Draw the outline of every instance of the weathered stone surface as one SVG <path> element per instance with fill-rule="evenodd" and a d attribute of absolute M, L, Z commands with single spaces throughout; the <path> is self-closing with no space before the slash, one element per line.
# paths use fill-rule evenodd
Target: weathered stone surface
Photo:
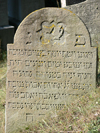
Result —
<path fill-rule="evenodd" d="M 81 96 L 95 88 L 96 84 L 96 73 L 97 49 L 90 46 L 90 39 L 89 34 L 86 28 L 80 19 L 73 13 L 70 10 L 54 8 L 45 8 L 47 9 L 42 9 L 32 13 L 24 19 L 18 28 L 14 38 L 14 44 L 8 44 L 7 56 L 8 60 L 7 67 L 8 71 L 7 72 L 7 88 L 6 111 L 6 133 L 10 133 L 23 127 L 29 124 L 33 124 L 40 119 L 45 117 L 47 113 L 54 110 L 62 108 L 71 102 L 76 99 L 77 96 Z"/>
<path fill-rule="evenodd" d="M 8 20 L 7 7 L 7 0 L 0 0 L 0 26 L 3 26 L 8 25 Z"/>
<path fill-rule="evenodd" d="M 86 0 L 86 1 L 81 3 L 65 7 L 68 9 L 72 11 L 78 15 L 85 24 L 89 31 L 91 38 L 91 42 L 92 46 L 98 46 L 99 43 L 100 45 L 100 29 L 99 31 L 100 27 L 100 0 Z"/>

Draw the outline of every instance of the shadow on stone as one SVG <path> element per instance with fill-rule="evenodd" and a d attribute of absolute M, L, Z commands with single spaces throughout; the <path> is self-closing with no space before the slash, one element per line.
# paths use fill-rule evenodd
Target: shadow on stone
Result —
<path fill-rule="evenodd" d="M 97 76 L 98 80 L 98 86 L 100 86 L 100 74 L 99 72 Z"/>

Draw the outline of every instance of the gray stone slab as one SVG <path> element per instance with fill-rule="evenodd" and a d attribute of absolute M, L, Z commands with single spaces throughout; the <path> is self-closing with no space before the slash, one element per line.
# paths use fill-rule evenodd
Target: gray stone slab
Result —
<path fill-rule="evenodd" d="M 18 28 L 14 38 L 14 44 L 8 44 L 7 51 L 7 87 L 6 110 L 6 133 L 10 133 L 14 132 L 20 128 L 23 128 L 29 125 L 34 125 L 35 123 L 43 118 L 45 118 L 48 113 L 52 112 L 52 116 L 56 109 L 61 109 L 68 104 L 69 104 L 78 97 L 90 92 L 96 87 L 96 78 L 97 48 L 91 47 L 89 34 L 85 26 L 81 20 L 73 13 L 69 10 L 56 8 L 46 8 L 34 12 L 25 18 Z"/>
<path fill-rule="evenodd" d="M 0 26 L 3 26 L 8 25 L 8 20 L 7 7 L 7 0 L 0 0 Z"/>
<path fill-rule="evenodd" d="M 100 0 L 85 0 L 87 1 L 77 4 L 75 4 L 70 6 L 64 7 L 68 9 L 69 9 L 79 16 L 81 19 L 85 24 L 89 31 L 91 38 L 92 46 L 98 46 L 100 43 L 100 29 L 99 31 L 100 27 Z"/>
<path fill-rule="evenodd" d="M 38 9 L 45 7 L 44 0 L 8 0 L 8 5 L 9 17 L 11 17 L 15 19 L 20 21 L 20 22 L 30 13 Z"/>
<path fill-rule="evenodd" d="M 14 26 L 2 26 L 4 27 L 0 27 L 0 34 L 1 42 L 1 46 L 2 50 L 7 50 L 7 44 L 9 43 L 13 43 L 14 33 Z"/>

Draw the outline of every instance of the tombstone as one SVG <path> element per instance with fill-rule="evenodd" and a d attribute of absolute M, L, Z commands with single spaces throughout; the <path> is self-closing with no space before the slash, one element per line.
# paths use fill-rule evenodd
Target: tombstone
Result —
<path fill-rule="evenodd" d="M 6 108 L 6 133 L 14 132 L 19 129 L 24 128 L 31 124 L 34 125 L 35 123 L 43 118 L 45 118 L 48 113 L 61 109 L 68 104 L 69 104 L 78 97 L 90 92 L 96 87 L 96 82 L 97 52 L 97 48 L 91 47 L 89 34 L 85 26 L 81 20 L 73 13 L 69 10 L 57 8 L 45 8 L 40 10 L 39 10 L 32 13 L 24 19 L 18 28 L 15 35 L 14 40 L 14 44 L 8 44 L 7 51 L 7 60 L 8 58 L 7 67 L 7 85 Z"/>
<path fill-rule="evenodd" d="M 98 46 L 100 43 L 100 29 L 99 31 L 100 27 L 100 23 L 99 25 L 100 21 L 100 0 L 86 0 L 86 1 L 81 3 L 72 5 L 70 6 L 65 6 L 67 7 L 65 8 L 70 10 L 79 16 L 80 18 L 85 24 L 89 31 L 91 38 L 91 42 L 92 46 Z"/>
<path fill-rule="evenodd" d="M 8 17 L 7 4 L 7 0 L 0 0 L 0 37 L 2 40 L 1 45 L 1 47 L 3 50 L 7 50 L 6 46 L 7 48 L 7 43 L 13 43 L 14 30 L 14 26 L 9 26 L 8 21 Z"/>
<path fill-rule="evenodd" d="M 23 19 L 30 13 L 38 9 L 45 7 L 44 0 L 8 0 L 8 13 L 11 23 L 15 24 L 17 27 Z"/>

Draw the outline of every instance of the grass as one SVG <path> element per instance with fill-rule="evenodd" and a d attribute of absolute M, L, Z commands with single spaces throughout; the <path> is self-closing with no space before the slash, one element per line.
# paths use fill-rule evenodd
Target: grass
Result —
<path fill-rule="evenodd" d="M 99 88 L 94 91 L 90 93 L 92 94 L 87 94 L 83 97 L 79 98 L 75 101 L 72 104 L 68 105 L 63 109 L 59 111 L 57 109 L 56 114 L 54 117 L 47 116 L 47 118 L 43 119 L 34 126 L 30 127 L 28 127 L 24 130 L 18 131 L 21 133 L 100 133 L 100 90 Z"/>
<path fill-rule="evenodd" d="M 37 123 L 33 126 L 27 127 L 26 129 L 17 131 L 16 133 L 100 133 L 100 87 L 98 86 L 99 87 L 90 93 L 92 94 L 87 94 L 84 96 L 79 98 L 75 101 L 69 105 L 68 105 L 61 110 L 56 110 L 54 117 L 51 117 L 51 114 L 48 115 L 47 118 L 43 119 L 39 122 Z M 2 60 L 0 60 L 0 133 L 4 133 L 5 117 L 4 113 L 5 111 L 5 104 L 6 86 L 6 74 L 7 70 L 6 63 L 6 54 L 5 52 L 2 58 L 4 59 Z M 100 67 L 99 65 L 99 71 L 98 71 L 100 74 Z M 99 54 L 100 56 L 100 52 L 99 50 Z"/>
<path fill-rule="evenodd" d="M 6 58 L 6 53 L 3 53 L 2 59 L 0 61 L 0 133 L 4 133 L 4 129 L 5 119 L 5 114 L 4 116 L 5 112 L 5 104 L 6 90 L 6 76 L 7 68 L 6 61 L 7 63 Z"/>

